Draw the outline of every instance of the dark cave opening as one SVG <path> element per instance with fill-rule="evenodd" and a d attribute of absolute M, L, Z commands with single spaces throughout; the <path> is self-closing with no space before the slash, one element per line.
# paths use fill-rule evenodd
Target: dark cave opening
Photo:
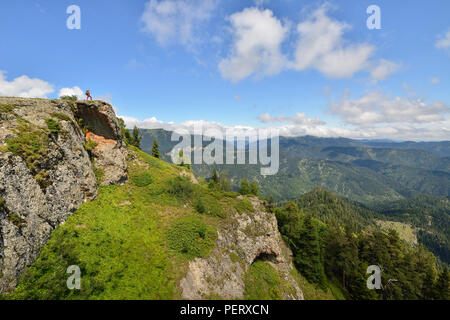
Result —
<path fill-rule="evenodd" d="M 255 257 L 252 263 L 252 264 L 258 261 L 269 262 L 277 263 L 277 254 L 271 251 L 262 251 Z"/>
<path fill-rule="evenodd" d="M 78 104 L 77 107 L 76 117 L 79 119 L 82 119 L 82 125 L 88 128 L 88 130 L 92 132 L 96 135 L 104 137 L 105 139 L 109 139 L 116 140 L 117 138 L 114 132 L 114 130 L 110 127 L 107 116 L 99 112 L 95 108 L 88 105 L 82 104 Z"/>

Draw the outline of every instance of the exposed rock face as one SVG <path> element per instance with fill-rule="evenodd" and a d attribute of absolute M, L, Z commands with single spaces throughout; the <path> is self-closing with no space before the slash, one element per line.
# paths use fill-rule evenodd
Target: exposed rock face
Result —
<path fill-rule="evenodd" d="M 125 182 L 127 178 L 126 156 L 127 152 L 125 143 L 123 143 L 123 139 L 119 124 L 112 107 L 109 104 L 99 101 L 94 104 L 89 102 L 77 102 L 76 115 L 78 118 L 83 119 L 83 124 L 91 131 L 87 133 L 86 139 L 96 142 L 98 145 L 93 151 L 95 158 L 95 166 L 103 171 L 103 175 L 101 181 L 101 185 L 108 185 Z"/>
<path fill-rule="evenodd" d="M 85 134 L 78 123 L 78 118 L 83 118 L 84 124 L 98 137 L 108 139 L 108 144 L 98 144 L 93 153 L 96 158 L 95 165 L 104 171 L 103 183 L 109 184 L 126 181 L 126 149 L 122 141 L 121 131 L 111 105 L 101 102 L 88 103 L 82 102 L 73 103 L 59 100 L 9 98 L 0 98 L 0 294 L 13 290 L 21 274 L 37 257 L 40 250 L 50 238 L 51 232 L 67 219 L 84 202 L 94 199 L 97 195 L 97 182 L 92 163 L 88 153 L 83 146 L 86 141 Z"/>
<path fill-rule="evenodd" d="M 284 299 L 294 299 L 303 300 L 303 293 L 290 273 L 293 267 L 291 250 L 286 246 L 279 233 L 275 216 L 266 210 L 262 203 L 256 198 L 250 198 L 256 212 L 237 214 L 218 228 L 218 239 L 213 253 L 207 258 L 198 258 L 190 262 L 188 273 L 181 281 L 182 295 L 184 299 L 203 299 L 218 296 L 225 299 L 243 299 L 245 290 L 244 277 L 253 262 L 260 260 L 268 261 L 279 273 L 282 278 L 288 283 L 291 290 L 283 291 Z"/>

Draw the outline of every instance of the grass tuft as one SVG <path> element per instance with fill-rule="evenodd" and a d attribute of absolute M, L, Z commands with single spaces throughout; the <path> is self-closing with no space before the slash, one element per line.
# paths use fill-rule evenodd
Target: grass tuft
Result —
<path fill-rule="evenodd" d="M 168 241 L 169 247 L 179 253 L 184 255 L 190 259 L 207 256 L 214 247 L 217 236 L 215 229 L 207 225 L 195 217 L 187 217 L 175 222 L 168 231 Z"/>
<path fill-rule="evenodd" d="M 61 124 L 57 121 L 53 119 L 49 118 L 50 119 L 46 119 L 45 121 L 49 130 L 50 130 L 51 134 L 53 134 L 57 135 L 61 130 Z"/>
<path fill-rule="evenodd" d="M 144 172 L 138 174 L 132 177 L 131 179 L 134 185 L 138 187 L 145 187 L 149 185 L 153 182 L 153 179 L 151 175 L 148 171 L 144 171 Z"/>

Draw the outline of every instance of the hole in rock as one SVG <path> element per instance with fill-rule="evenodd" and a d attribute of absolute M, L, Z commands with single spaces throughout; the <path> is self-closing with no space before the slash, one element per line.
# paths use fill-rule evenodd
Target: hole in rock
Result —
<path fill-rule="evenodd" d="M 78 104 L 78 108 L 76 115 L 77 118 L 81 118 L 83 121 L 83 125 L 85 126 L 92 132 L 96 135 L 104 137 L 105 139 L 109 139 L 116 140 L 117 138 L 113 130 L 109 125 L 107 116 L 97 111 L 94 107 L 88 106 L 82 104 Z"/>
<path fill-rule="evenodd" d="M 257 261 L 263 261 L 277 263 L 277 254 L 271 251 L 262 251 L 255 257 L 252 263 L 252 264 L 256 262 Z"/>

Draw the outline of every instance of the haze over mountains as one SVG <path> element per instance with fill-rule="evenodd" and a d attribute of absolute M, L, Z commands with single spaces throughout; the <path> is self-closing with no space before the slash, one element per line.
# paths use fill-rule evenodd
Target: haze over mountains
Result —
<path fill-rule="evenodd" d="M 218 171 L 227 171 L 228 176 L 236 187 L 242 178 L 257 181 L 261 186 L 261 195 L 266 196 L 273 195 L 278 201 L 296 198 L 319 186 L 340 195 L 345 196 L 362 203 L 369 204 L 380 201 L 405 199 L 418 194 L 425 194 L 435 196 L 450 196 L 450 142 L 402 142 L 355 140 L 340 138 L 322 138 L 305 136 L 292 138 L 280 137 L 280 169 L 276 175 L 263 177 L 260 173 L 260 165 L 216 165 Z M 151 151 L 154 136 L 158 141 L 164 158 L 170 162 L 170 152 L 177 142 L 171 142 L 171 132 L 160 129 L 140 130 L 143 136 L 142 145 L 144 151 Z M 195 173 L 204 178 L 210 177 L 214 166 L 192 165 Z"/>

